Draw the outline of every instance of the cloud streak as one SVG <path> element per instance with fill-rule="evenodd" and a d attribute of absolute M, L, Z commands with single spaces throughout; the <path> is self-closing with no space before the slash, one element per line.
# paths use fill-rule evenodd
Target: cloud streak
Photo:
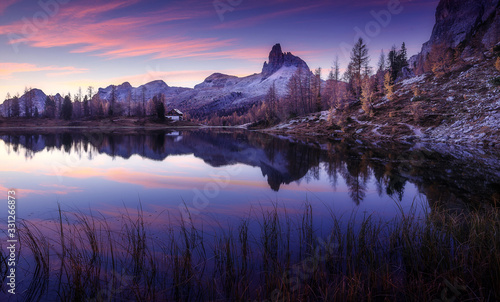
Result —
<path fill-rule="evenodd" d="M 132 15 L 109 17 L 118 10 L 136 4 L 139 0 L 119 1 L 115 0 L 107 3 L 96 3 L 92 5 L 84 3 L 61 8 L 61 12 L 53 17 L 42 27 L 36 28 L 33 34 L 23 35 L 25 28 L 25 23 L 21 21 L 6 25 L 0 26 L 0 36 L 14 33 L 16 38 L 10 40 L 10 44 L 25 43 L 33 47 L 43 48 L 60 47 L 72 47 L 71 53 L 91 53 L 96 56 L 112 59 L 125 58 L 150 55 L 156 59 L 161 58 L 176 58 L 204 56 L 213 52 L 217 53 L 217 49 L 232 45 L 235 41 L 231 39 L 209 38 L 195 38 L 184 35 L 179 32 L 179 22 L 199 19 L 207 15 L 207 11 L 172 6 L 155 12 L 140 13 Z"/>
<path fill-rule="evenodd" d="M 2 0 L 0 3 L 0 15 L 1 15 L 5 12 L 7 8 L 20 1 L 21 0 Z"/>
<path fill-rule="evenodd" d="M 292 8 L 290 9 L 277 11 L 265 14 L 261 14 L 243 19 L 230 22 L 226 22 L 218 25 L 213 28 L 217 29 L 228 29 L 245 27 L 249 27 L 265 21 L 297 14 L 303 13 L 306 11 L 319 8 L 323 5 L 321 4 L 314 4 L 309 6 Z"/>
<path fill-rule="evenodd" d="M 83 73 L 88 72 L 88 69 L 83 68 L 79 68 L 71 66 L 62 67 L 54 66 L 38 66 L 33 64 L 25 63 L 0 62 L 0 79 L 8 79 L 14 74 L 18 73 L 35 72 L 48 71 L 47 76 L 53 77 L 58 76 L 66 75 Z"/>

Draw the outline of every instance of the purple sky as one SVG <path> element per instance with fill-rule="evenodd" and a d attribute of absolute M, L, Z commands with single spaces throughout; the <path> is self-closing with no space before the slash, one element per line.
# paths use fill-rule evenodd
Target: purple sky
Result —
<path fill-rule="evenodd" d="M 25 86 L 40 88 L 48 94 L 76 92 L 80 86 L 84 91 L 89 84 L 96 88 L 129 81 L 134 87 L 160 78 L 172 86 L 192 87 L 214 72 L 219 72 L 242 76 L 260 72 L 271 48 L 276 43 L 281 43 L 283 49 L 301 57 L 313 68 L 322 67 L 324 79 L 337 54 L 344 69 L 347 64 L 346 53 L 360 34 L 367 38 L 372 58 L 371 65 L 376 66 L 381 49 L 387 50 L 394 44 L 398 46 L 405 41 L 410 55 L 418 53 L 423 42 L 429 39 L 434 22 L 434 14 L 439 0 L 369 0 L 363 1 L 325 0 L 307 1 L 285 0 L 208 0 L 204 1 L 186 0 L 110 0 L 106 1 L 90 0 L 2 0 L 0 4 L 0 100 L 9 92 L 22 94 Z"/>

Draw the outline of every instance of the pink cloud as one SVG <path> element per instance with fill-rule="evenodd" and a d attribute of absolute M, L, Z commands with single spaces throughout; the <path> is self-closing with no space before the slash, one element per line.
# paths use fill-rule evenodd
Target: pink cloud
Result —
<path fill-rule="evenodd" d="M 144 172 L 134 171 L 123 168 L 101 169 L 85 167 L 86 168 L 75 168 L 63 173 L 63 176 L 78 179 L 85 179 L 94 177 L 101 178 L 116 182 L 137 185 L 151 189 L 156 188 L 186 190 L 190 190 L 195 187 L 203 187 L 206 183 L 210 183 L 214 182 L 214 179 L 209 177 L 197 177 L 174 175 L 166 175 Z M 266 182 L 248 180 L 232 179 L 228 182 L 234 186 L 259 187 L 267 187 Z M 57 175 L 49 173 L 46 175 Z"/>
<path fill-rule="evenodd" d="M 19 73 L 29 72 L 52 71 L 52 72 L 46 74 L 49 76 L 58 76 L 72 74 L 80 73 L 84 73 L 89 70 L 84 68 L 79 68 L 71 66 L 62 67 L 54 66 L 38 66 L 33 64 L 25 63 L 0 62 L 0 79 L 8 79 L 12 74 Z"/>
<path fill-rule="evenodd" d="M 0 34 L 16 34 L 10 38 L 9 44 L 26 43 L 31 46 L 40 48 L 61 47 L 73 47 L 72 53 L 93 53 L 94 55 L 112 59 L 151 55 L 155 58 L 176 58 L 194 56 L 202 56 L 204 52 L 213 52 L 222 47 L 226 47 L 233 44 L 235 40 L 212 38 L 191 38 L 184 36 L 180 33 L 178 23 L 175 27 L 172 22 L 197 19 L 212 12 L 208 12 L 201 9 L 189 9 L 174 6 L 160 11 L 145 13 L 139 13 L 133 16 L 118 17 L 110 19 L 104 19 L 104 13 L 108 13 L 117 9 L 135 4 L 139 0 L 131 0 L 127 1 L 112 1 L 107 3 L 83 4 L 76 4 L 66 7 L 61 7 L 61 12 L 49 20 L 47 24 L 36 29 L 32 34 L 24 35 L 25 23 L 20 21 L 8 25 L 0 26 Z M 159 31 L 150 28 L 161 26 L 164 36 L 152 35 Z"/>
<path fill-rule="evenodd" d="M 20 1 L 21 0 L 2 0 L 0 3 L 0 15 L 2 15 L 5 11 L 7 8 Z"/>
<path fill-rule="evenodd" d="M 31 195 L 47 196 L 54 195 L 66 195 L 70 193 L 78 193 L 84 191 L 80 188 L 74 187 L 58 186 L 52 186 L 56 189 L 50 190 L 46 190 L 24 189 L 26 188 L 20 189 L 15 189 L 16 193 L 15 198 L 25 198 Z M 0 185 L 0 193 L 5 196 L 7 196 L 7 191 L 10 189 Z M 51 185 L 47 187 L 52 187 Z"/>

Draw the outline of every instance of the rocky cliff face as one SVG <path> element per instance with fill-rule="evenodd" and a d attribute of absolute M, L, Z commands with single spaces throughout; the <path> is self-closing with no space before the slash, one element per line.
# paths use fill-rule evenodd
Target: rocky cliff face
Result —
<path fill-rule="evenodd" d="M 273 46 L 273 47 L 269 55 L 269 62 L 265 62 L 262 70 L 262 74 L 264 77 L 268 77 L 283 67 L 283 66 L 288 67 L 292 66 L 304 68 L 302 69 L 309 71 L 307 64 L 303 60 L 298 57 L 293 55 L 289 52 L 283 54 L 280 43 Z"/>
<path fill-rule="evenodd" d="M 458 51 L 461 59 L 467 61 L 475 57 L 481 57 L 484 51 L 489 50 L 500 41 L 500 0 L 441 0 L 438 5 L 436 12 L 436 22 L 430 40 L 423 45 L 421 53 L 415 58 L 414 67 L 418 74 L 423 72 L 425 61 L 433 46 L 438 45 Z"/>

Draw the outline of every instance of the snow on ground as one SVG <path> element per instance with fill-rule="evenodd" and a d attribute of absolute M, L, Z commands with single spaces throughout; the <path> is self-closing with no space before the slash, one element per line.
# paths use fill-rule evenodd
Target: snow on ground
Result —
<path fill-rule="evenodd" d="M 402 85 L 405 86 L 420 82 L 424 80 L 426 76 L 427 75 L 423 74 L 422 75 L 407 79 L 403 81 L 402 80 Z"/>
<path fill-rule="evenodd" d="M 406 123 L 398 123 L 401 125 L 407 126 L 409 128 L 414 132 L 414 135 L 420 138 L 424 137 L 424 135 L 420 128 L 417 127 Z"/>

